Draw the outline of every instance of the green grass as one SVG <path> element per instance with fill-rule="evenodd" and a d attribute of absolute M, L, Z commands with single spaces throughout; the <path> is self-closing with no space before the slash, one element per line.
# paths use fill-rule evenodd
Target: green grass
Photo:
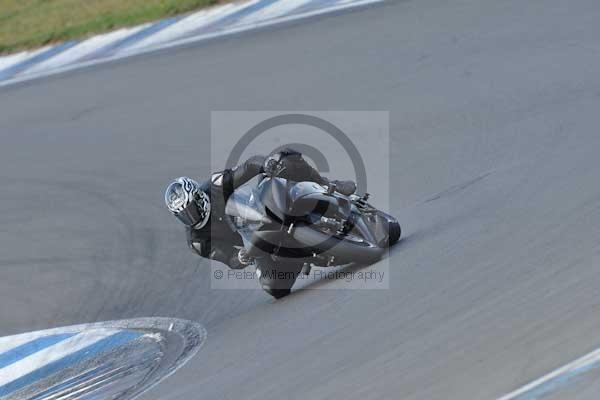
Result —
<path fill-rule="evenodd" d="M 20 50 L 38 47 L 48 44 L 86 36 L 96 33 L 106 32 L 119 27 L 129 26 L 183 13 L 217 3 L 219 0 L 0 0 L 0 53 L 11 53 Z"/>

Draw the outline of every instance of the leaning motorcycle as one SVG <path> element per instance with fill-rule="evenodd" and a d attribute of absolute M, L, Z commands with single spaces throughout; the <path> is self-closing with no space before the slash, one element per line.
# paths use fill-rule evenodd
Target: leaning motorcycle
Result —
<path fill-rule="evenodd" d="M 309 274 L 312 267 L 333 267 L 352 263 L 370 264 L 380 259 L 388 247 L 399 241 L 401 234 L 401 226 L 395 218 L 373 207 L 368 201 L 368 194 L 346 196 L 336 192 L 335 184 L 325 187 L 312 182 L 292 182 L 276 176 L 264 174 L 236 189 L 227 202 L 225 211 L 228 223 L 242 238 L 247 255 L 254 260 L 256 271 L 261 287 L 273 297 L 280 298 L 288 294 L 300 273 Z"/>

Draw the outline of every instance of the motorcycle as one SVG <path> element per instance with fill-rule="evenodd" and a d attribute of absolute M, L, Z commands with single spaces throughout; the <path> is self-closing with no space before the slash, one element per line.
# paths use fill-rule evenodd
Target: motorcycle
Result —
<path fill-rule="evenodd" d="M 373 207 L 368 201 L 369 194 L 346 196 L 336 191 L 335 183 L 325 187 L 313 182 L 292 182 L 280 177 L 263 174 L 236 189 L 227 201 L 225 211 L 227 223 L 241 236 L 247 256 L 253 260 L 261 287 L 272 296 L 277 299 L 289 294 L 294 283 L 301 272 L 308 275 L 312 267 L 333 267 L 352 263 L 371 264 L 380 259 L 388 247 L 399 241 L 401 234 L 401 226 L 395 218 Z"/>

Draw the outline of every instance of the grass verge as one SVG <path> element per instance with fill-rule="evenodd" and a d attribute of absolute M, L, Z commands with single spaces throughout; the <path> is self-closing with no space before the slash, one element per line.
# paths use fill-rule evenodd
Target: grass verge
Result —
<path fill-rule="evenodd" d="M 119 27 L 130 26 L 190 11 L 217 3 L 219 0 L 0 0 L 0 54 L 12 53 L 21 50 L 39 47 L 48 44 L 87 36 L 91 34 L 105 32 Z"/>

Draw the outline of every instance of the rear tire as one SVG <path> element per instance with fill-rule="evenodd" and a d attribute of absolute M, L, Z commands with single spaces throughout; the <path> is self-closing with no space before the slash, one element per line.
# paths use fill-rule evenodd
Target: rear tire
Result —
<path fill-rule="evenodd" d="M 280 299 L 290 294 L 291 293 L 291 289 L 264 289 L 265 291 L 266 292 L 276 299 Z"/>
<path fill-rule="evenodd" d="M 264 258 L 257 261 L 257 274 L 259 278 L 259 282 L 263 290 L 276 299 L 279 299 L 288 295 L 291 293 L 291 289 L 301 272 L 303 265 L 297 265 L 297 263 L 282 263 L 276 264 L 269 258 Z"/>

